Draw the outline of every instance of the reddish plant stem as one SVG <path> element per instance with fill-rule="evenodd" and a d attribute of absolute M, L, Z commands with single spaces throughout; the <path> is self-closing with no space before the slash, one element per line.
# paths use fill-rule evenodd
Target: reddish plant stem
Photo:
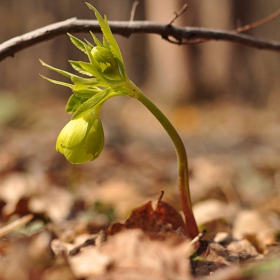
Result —
<path fill-rule="evenodd" d="M 178 187 L 181 206 L 183 212 L 185 217 L 185 223 L 186 225 L 184 229 L 186 235 L 192 239 L 196 237 L 199 233 L 197 225 L 193 214 L 190 193 L 189 189 L 188 166 L 187 155 L 185 147 L 181 138 L 178 133 L 170 122 L 162 112 L 143 94 L 139 94 L 136 98 L 138 100 L 154 115 L 164 128 L 170 137 L 174 145 L 176 151 L 178 164 Z"/>

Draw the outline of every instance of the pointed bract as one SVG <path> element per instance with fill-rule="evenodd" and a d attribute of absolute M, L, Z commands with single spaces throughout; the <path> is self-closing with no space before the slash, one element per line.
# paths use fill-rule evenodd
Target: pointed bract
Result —
<path fill-rule="evenodd" d="M 102 32 L 108 43 L 113 55 L 123 63 L 123 60 L 121 52 L 117 43 L 108 24 L 106 17 L 103 19 L 99 12 L 98 12 L 96 8 L 94 8 L 91 4 L 87 3 L 86 4 L 90 9 L 94 11 L 96 17 L 100 25 Z"/>
<path fill-rule="evenodd" d="M 54 71 L 60 74 L 69 78 L 70 78 L 74 76 L 77 76 L 69 72 L 53 67 L 44 62 L 45 61 L 39 60 L 41 64 L 49 69 Z"/>
<path fill-rule="evenodd" d="M 80 65 L 78 61 L 75 61 L 69 60 L 69 62 L 73 68 L 75 70 L 80 73 L 84 75 L 90 76 L 94 76 L 93 75 L 83 69 Z"/>
<path fill-rule="evenodd" d="M 63 82 L 48 78 L 40 74 L 39 74 L 42 78 L 54 84 L 55 84 L 71 88 L 72 90 L 74 87 L 74 85 L 72 84 L 67 83 Z"/>
<path fill-rule="evenodd" d="M 68 100 L 66 107 L 66 109 L 65 109 L 67 113 L 72 114 L 87 100 L 87 98 L 83 98 L 78 96 L 74 94 L 73 95 L 72 94 Z"/>
<path fill-rule="evenodd" d="M 80 50 L 86 54 L 87 54 L 86 50 L 84 46 L 84 42 L 72 35 L 68 33 L 68 35 L 72 43 Z"/>
<path fill-rule="evenodd" d="M 99 92 L 101 93 L 96 94 L 87 100 L 78 108 L 74 114 L 73 113 L 72 119 L 76 119 L 81 117 L 88 113 L 90 110 L 97 109 L 101 108 L 101 105 L 109 98 L 108 96 L 110 92 L 110 89 L 106 89 L 106 90 Z"/>
<path fill-rule="evenodd" d="M 90 33 L 94 41 L 97 46 L 102 46 L 102 44 L 96 36 L 90 31 Z"/>

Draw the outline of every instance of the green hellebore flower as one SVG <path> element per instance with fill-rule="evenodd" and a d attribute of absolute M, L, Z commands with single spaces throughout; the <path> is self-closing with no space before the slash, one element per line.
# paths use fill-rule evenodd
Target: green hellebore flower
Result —
<path fill-rule="evenodd" d="M 96 46 L 91 50 L 91 54 L 100 67 L 100 71 L 104 77 L 105 77 L 111 80 L 122 80 L 123 78 L 119 70 L 119 68 L 116 60 L 112 53 L 108 48 L 100 46 Z"/>
<path fill-rule="evenodd" d="M 85 162 L 96 159 L 100 154 L 104 146 L 104 134 L 102 124 L 100 120 L 94 111 L 91 111 L 84 116 L 76 119 L 73 119 L 64 126 L 57 139 L 56 146 L 56 150 L 63 154 L 70 163 L 77 164 L 85 163 Z"/>

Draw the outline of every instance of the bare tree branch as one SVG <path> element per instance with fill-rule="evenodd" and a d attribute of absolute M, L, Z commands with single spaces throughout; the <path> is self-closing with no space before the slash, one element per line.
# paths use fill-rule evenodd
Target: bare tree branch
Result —
<path fill-rule="evenodd" d="M 250 36 L 233 32 L 195 27 L 179 27 L 147 21 L 109 21 L 109 23 L 113 33 L 122 35 L 128 37 L 132 34 L 141 33 L 156 34 L 160 35 L 165 39 L 173 38 L 173 42 L 179 45 L 185 41 L 187 42 L 196 39 L 219 40 L 227 41 L 255 48 L 273 51 L 280 51 L 280 42 L 263 40 Z M 81 20 L 74 18 L 70 18 L 70 19 L 49 25 L 46 26 L 13 38 L 1 44 L 0 45 L 0 61 L 1 61 L 10 56 L 14 56 L 14 54 L 22 50 L 31 46 L 67 33 L 79 33 L 91 31 L 97 33 L 101 32 L 98 22 L 95 20 Z"/>
<path fill-rule="evenodd" d="M 280 16 L 280 9 L 278 9 L 278 10 L 268 16 L 257 21 L 249 24 L 247 24 L 231 31 L 234 33 L 241 33 L 260 26 L 272 21 L 278 17 Z M 194 39 L 188 40 L 182 43 L 183 44 L 187 45 L 205 43 L 212 39 L 204 39 L 198 38 L 200 39 Z M 164 39 L 173 44 L 178 44 L 178 42 L 168 38 L 169 37 L 165 38 Z M 170 24 L 174 21 L 170 21 L 172 22 L 168 24 Z"/>

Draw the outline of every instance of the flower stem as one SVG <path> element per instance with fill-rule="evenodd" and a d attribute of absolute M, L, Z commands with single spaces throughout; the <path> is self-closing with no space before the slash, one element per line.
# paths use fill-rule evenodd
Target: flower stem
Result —
<path fill-rule="evenodd" d="M 197 225 L 192 211 L 192 207 L 189 188 L 188 167 L 187 155 L 185 147 L 181 138 L 178 133 L 174 127 L 167 118 L 158 108 L 155 104 L 148 99 L 134 84 L 132 84 L 134 95 L 132 96 L 143 104 L 156 118 L 159 121 L 170 137 L 174 145 L 176 152 L 177 156 L 178 168 L 178 185 L 181 207 L 185 217 L 185 221 L 186 225 L 184 230 L 186 235 L 188 235 L 192 239 L 196 237 L 199 233 Z"/>

